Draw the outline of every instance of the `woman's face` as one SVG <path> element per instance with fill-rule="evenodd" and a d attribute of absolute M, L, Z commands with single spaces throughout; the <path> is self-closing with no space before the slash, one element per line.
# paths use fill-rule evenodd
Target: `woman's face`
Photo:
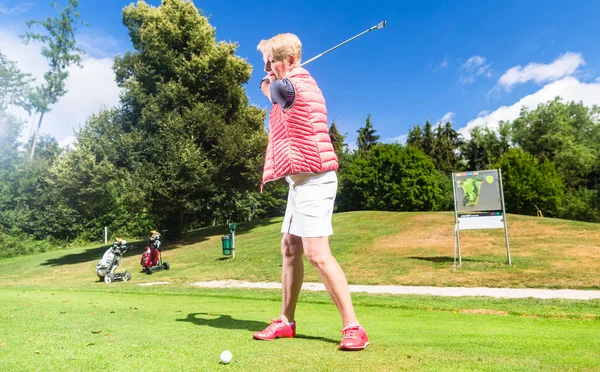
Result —
<path fill-rule="evenodd" d="M 271 73 L 271 72 L 275 75 L 277 79 L 282 79 L 286 74 L 290 68 L 292 61 L 293 63 L 293 58 L 291 55 L 282 61 L 275 60 L 271 54 L 264 56 L 263 57 L 265 64 L 265 72 Z"/>

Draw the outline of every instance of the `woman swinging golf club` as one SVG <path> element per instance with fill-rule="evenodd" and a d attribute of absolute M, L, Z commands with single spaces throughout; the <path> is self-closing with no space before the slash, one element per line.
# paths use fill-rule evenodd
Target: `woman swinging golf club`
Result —
<path fill-rule="evenodd" d="M 256 340 L 272 340 L 276 338 L 293 338 L 296 332 L 295 311 L 304 276 L 303 253 L 318 272 L 330 296 L 341 315 L 343 326 L 340 350 L 362 350 L 369 344 L 366 332 L 356 318 L 345 274 L 330 250 L 328 238 L 332 233 L 332 215 L 337 188 L 337 177 L 338 161 L 330 139 L 327 124 L 327 111 L 322 92 L 307 70 L 300 66 L 301 58 L 301 43 L 296 35 L 287 33 L 260 42 L 257 48 L 262 54 L 267 75 L 260 83 L 261 91 L 273 104 L 270 113 L 270 131 L 264 167 L 262 187 L 264 183 L 284 177 L 289 185 L 288 201 L 282 228 L 281 252 L 283 257 L 282 272 L 282 308 L 278 318 L 262 331 L 253 334 Z"/>

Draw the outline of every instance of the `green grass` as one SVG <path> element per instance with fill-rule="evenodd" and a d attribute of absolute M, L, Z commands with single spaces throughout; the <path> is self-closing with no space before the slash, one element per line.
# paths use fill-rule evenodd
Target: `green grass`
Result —
<path fill-rule="evenodd" d="M 62 250 L 0 260 L 0 297 L 1 301 L 0 368 L 7 371 L 107 370 L 136 371 L 274 370 L 279 371 L 310 370 L 390 371 L 405 370 L 489 370 L 522 371 L 572 370 L 591 371 L 600 369 L 600 300 L 593 301 L 432 297 L 428 296 L 385 296 L 358 294 L 352 295 L 358 318 L 367 329 L 373 345 L 363 352 L 347 353 L 337 351 L 341 328 L 339 314 L 325 293 L 302 292 L 297 314 L 299 338 L 260 343 L 251 339 L 252 332 L 262 329 L 270 318 L 279 315 L 280 291 L 195 288 L 189 284 L 201 280 L 237 279 L 255 281 L 280 281 L 281 261 L 279 250 L 281 217 L 269 220 L 240 224 L 236 235 L 237 257 L 233 259 L 222 257 L 220 236 L 228 230 L 224 226 L 196 230 L 177 244 L 166 242 L 163 256 L 173 269 L 148 275 L 138 272 L 143 242 L 134 242 L 137 248 L 127 253 L 121 264 L 133 272 L 133 280 L 109 285 L 97 281 L 95 266 L 107 247 L 95 246 Z M 332 249 L 344 268 L 351 283 L 366 284 L 564 288 L 598 288 L 600 225 L 509 215 L 509 231 L 514 266 L 507 266 L 503 232 L 496 230 L 471 231 L 463 233 L 463 268 L 452 271 L 453 235 L 453 213 L 404 213 L 356 212 L 335 215 Z M 233 352 L 233 362 L 227 366 L 218 364 L 219 353 L 227 348 Z M 168 280 L 170 285 L 143 287 L 137 284 Z M 307 266 L 306 280 L 319 281 L 313 269 Z"/>
<path fill-rule="evenodd" d="M 372 344 L 365 352 L 345 353 L 336 350 L 339 340 L 339 315 L 324 293 L 302 293 L 298 311 L 298 338 L 263 342 L 251 340 L 252 332 L 265 326 L 268 318 L 277 314 L 279 307 L 279 295 L 271 291 L 201 290 L 114 286 L 110 292 L 106 286 L 96 290 L 67 290 L 1 289 L 3 308 L 1 316 L 4 331 L 0 339 L 0 363 L 4 370 L 98 370 L 110 367 L 118 371 L 161 370 L 188 371 L 220 370 L 226 368 L 241 370 L 384 370 L 475 370 L 593 370 L 599 367 L 600 301 L 577 301 L 499 300 L 479 298 L 455 299 L 411 296 L 401 297 L 356 295 L 354 300 L 362 322 L 368 329 Z M 226 367 L 218 363 L 220 351 L 231 350 L 234 356 L 232 364 Z"/>
<path fill-rule="evenodd" d="M 352 212 L 334 215 L 334 234 L 331 238 L 332 251 L 344 269 L 350 284 L 378 284 L 486 287 L 599 289 L 600 255 L 600 224 L 512 215 L 508 215 L 509 235 L 513 266 L 507 265 L 504 230 L 473 230 L 461 232 L 463 267 L 452 271 L 454 247 L 453 227 L 454 219 L 453 213 Z M 171 281 L 173 286 L 188 286 L 191 281 L 229 279 L 256 281 L 279 281 L 281 274 L 281 257 L 279 251 L 281 217 L 249 223 L 240 223 L 236 233 L 237 259 L 222 257 L 220 237 L 228 231 L 226 226 L 211 227 L 191 232 L 178 244 L 165 242 L 163 256 L 174 269 L 151 276 L 137 274 L 144 242 L 134 242 L 137 248 L 127 253 L 121 264 L 133 272 L 136 283 L 154 281 L 159 277 Z M 80 288 L 95 288 L 94 278 L 95 266 L 106 249 L 103 245 L 65 250 L 1 260 L 0 286 L 44 285 L 73 286 Z M 321 281 L 314 269 L 307 267 L 305 280 L 310 281 Z"/>

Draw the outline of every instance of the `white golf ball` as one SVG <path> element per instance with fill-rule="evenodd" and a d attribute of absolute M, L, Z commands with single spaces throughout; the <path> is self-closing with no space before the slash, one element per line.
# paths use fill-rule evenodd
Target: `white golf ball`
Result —
<path fill-rule="evenodd" d="M 229 364 L 231 362 L 232 358 L 232 353 L 228 350 L 224 350 L 220 355 L 220 361 L 225 364 Z"/>

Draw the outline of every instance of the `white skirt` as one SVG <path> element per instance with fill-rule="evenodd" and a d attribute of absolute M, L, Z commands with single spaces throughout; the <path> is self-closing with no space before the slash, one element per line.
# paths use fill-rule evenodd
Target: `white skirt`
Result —
<path fill-rule="evenodd" d="M 325 237 L 333 234 L 332 223 L 332 216 L 337 188 L 337 176 L 335 171 L 327 171 L 329 172 L 314 174 L 302 174 L 286 176 L 286 180 L 290 185 L 286 210 L 281 232 L 295 235 L 301 237 Z"/>

